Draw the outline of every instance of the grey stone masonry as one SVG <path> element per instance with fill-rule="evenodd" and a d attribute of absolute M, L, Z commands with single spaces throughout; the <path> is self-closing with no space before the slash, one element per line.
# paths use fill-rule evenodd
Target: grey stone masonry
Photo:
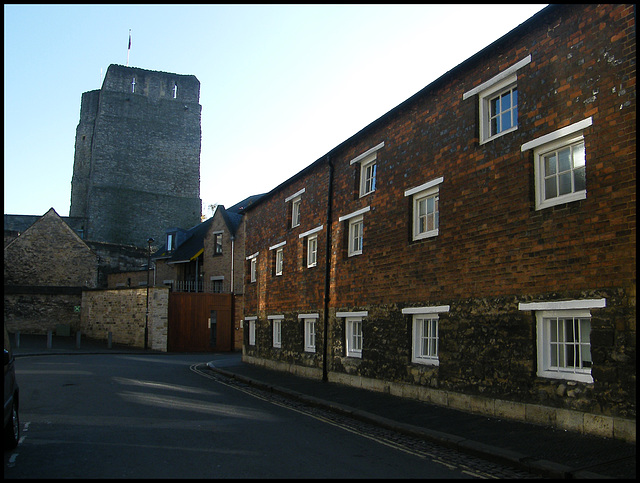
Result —
<path fill-rule="evenodd" d="M 71 199 L 70 216 L 85 218 L 85 240 L 146 246 L 148 237 L 161 240 L 168 226 L 191 227 L 200 222 L 201 208 L 200 192 L 201 107 L 199 103 L 200 84 L 195 76 L 152 71 L 131 67 L 110 65 L 101 89 L 84 93 L 82 97 L 80 119 L 77 129 Z"/>

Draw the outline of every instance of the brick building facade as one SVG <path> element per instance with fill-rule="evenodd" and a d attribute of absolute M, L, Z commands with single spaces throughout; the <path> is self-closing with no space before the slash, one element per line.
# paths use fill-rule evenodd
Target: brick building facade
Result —
<path fill-rule="evenodd" d="M 246 212 L 245 336 L 244 357 L 247 361 L 401 393 L 465 409 L 481 399 L 487 412 L 588 432 L 635 439 L 636 310 L 635 11 L 633 5 L 552 5 L 447 73 L 270 192 Z M 509 415 L 495 408 L 510 406 Z"/>

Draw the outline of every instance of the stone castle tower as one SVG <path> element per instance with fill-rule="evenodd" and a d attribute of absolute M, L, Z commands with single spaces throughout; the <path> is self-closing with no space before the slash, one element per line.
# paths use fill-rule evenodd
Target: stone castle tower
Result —
<path fill-rule="evenodd" d="M 110 64 L 101 89 L 82 93 L 80 119 L 76 133 L 75 152 L 71 196 L 70 217 L 84 218 L 84 238 L 89 240 L 146 247 L 148 238 L 153 237 L 158 245 L 164 238 L 166 229 L 173 227 L 189 228 L 201 222 L 200 178 L 201 110 L 199 103 L 200 84 L 196 76 L 172 74 Z"/>

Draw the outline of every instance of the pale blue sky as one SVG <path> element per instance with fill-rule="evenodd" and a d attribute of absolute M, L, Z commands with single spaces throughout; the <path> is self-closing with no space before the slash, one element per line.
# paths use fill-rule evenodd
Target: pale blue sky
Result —
<path fill-rule="evenodd" d="M 268 192 L 457 65 L 540 11 L 545 5 L 444 5 L 4 5 L 4 214 L 42 215 L 52 207 L 63 217 L 69 212 L 75 136 L 82 93 L 99 88 L 109 64 L 126 65 L 129 28 L 133 32 L 129 66 L 196 76 L 201 84 L 200 103 L 202 107 L 201 194 L 204 215 L 210 216 L 207 206 L 215 203 L 230 206 L 251 195 Z"/>

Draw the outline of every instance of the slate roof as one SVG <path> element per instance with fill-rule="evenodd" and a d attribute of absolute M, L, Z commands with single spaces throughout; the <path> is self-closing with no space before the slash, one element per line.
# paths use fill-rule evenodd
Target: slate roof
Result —
<path fill-rule="evenodd" d="M 167 264 L 183 263 L 187 263 L 196 258 L 204 249 L 204 242 L 215 214 L 214 216 L 191 228 L 184 233 L 185 239 L 174 251 L 168 251 L 166 245 L 159 249 L 156 253 L 152 255 L 152 259 L 167 259 Z M 260 199 L 264 195 L 253 195 L 227 209 L 223 205 L 219 205 L 216 210 L 216 214 L 219 210 L 232 236 L 234 237 L 242 220 L 244 210 Z"/>

